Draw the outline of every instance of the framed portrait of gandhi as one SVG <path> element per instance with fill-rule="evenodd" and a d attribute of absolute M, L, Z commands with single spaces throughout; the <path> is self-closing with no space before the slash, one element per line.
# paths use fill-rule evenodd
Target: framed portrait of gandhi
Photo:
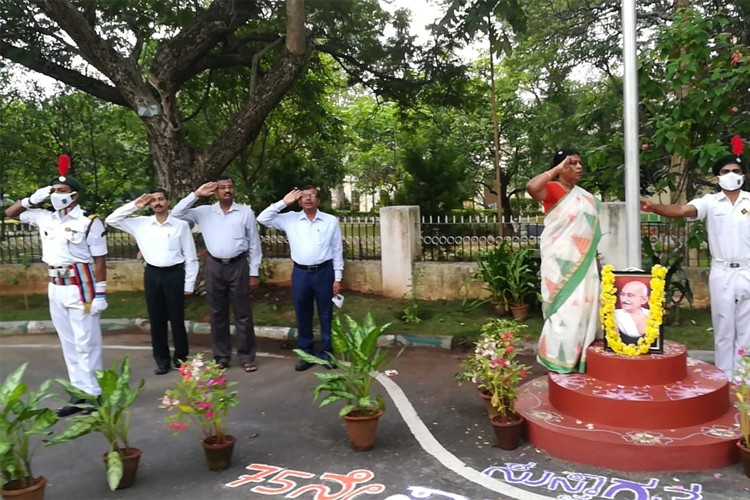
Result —
<path fill-rule="evenodd" d="M 617 299 L 615 307 L 614 316 L 618 334 L 622 343 L 637 345 L 639 339 L 645 335 L 650 312 L 649 301 L 651 290 L 650 284 L 651 278 L 650 273 L 636 272 L 614 271 L 615 283 L 615 294 Z M 663 325 L 660 325 L 658 336 L 649 349 L 648 354 L 663 353 Z M 611 349 L 607 344 L 607 351 Z"/>

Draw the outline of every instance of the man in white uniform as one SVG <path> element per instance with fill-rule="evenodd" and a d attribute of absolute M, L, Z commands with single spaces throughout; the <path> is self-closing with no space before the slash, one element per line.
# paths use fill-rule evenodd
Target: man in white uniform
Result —
<path fill-rule="evenodd" d="M 144 272 L 144 286 L 151 330 L 152 351 L 156 366 L 154 373 L 159 376 L 168 373 L 172 364 L 177 368 L 189 355 L 188 339 L 184 319 L 184 297 L 193 293 L 199 266 L 194 242 L 188 223 L 170 216 L 168 193 L 163 189 L 155 189 L 113 211 L 105 220 L 107 224 L 133 235 L 146 264 Z M 146 206 L 150 206 L 154 216 L 127 217 Z M 168 341 L 168 322 L 171 326 L 175 353 L 171 357 Z"/>
<path fill-rule="evenodd" d="M 739 359 L 737 352 L 741 347 L 750 346 L 750 193 L 741 189 L 745 180 L 745 166 L 741 156 L 730 155 L 719 159 L 714 165 L 712 170 L 722 191 L 692 200 L 686 205 L 659 205 L 643 200 L 640 205 L 643 211 L 656 213 L 668 217 L 685 217 L 689 220 L 705 220 L 710 252 L 712 257 L 709 282 L 715 350 L 715 363 L 731 381 Z"/>
<path fill-rule="evenodd" d="M 51 185 L 43 187 L 6 210 L 6 217 L 37 226 L 40 232 L 42 245 L 42 259 L 48 266 L 49 281 L 48 292 L 51 319 L 60 339 L 70 381 L 73 386 L 94 396 L 101 395 L 101 390 L 95 377 L 95 370 L 102 370 L 100 313 L 108 307 L 105 297 L 106 287 L 106 261 L 107 247 L 104 224 L 96 217 L 86 215 L 79 205 L 83 190 L 81 184 L 72 177 L 63 175 L 52 180 Z M 86 410 L 85 401 L 71 399 L 69 403 L 56 411 L 61 418 Z M 48 198 L 55 210 L 51 211 L 40 207 Z"/>

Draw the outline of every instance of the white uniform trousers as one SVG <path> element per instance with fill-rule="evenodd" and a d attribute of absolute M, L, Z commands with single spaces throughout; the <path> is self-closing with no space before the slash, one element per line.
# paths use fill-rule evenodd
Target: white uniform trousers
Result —
<path fill-rule="evenodd" d="M 56 285 L 51 282 L 48 286 L 48 294 L 51 319 L 60 339 L 67 368 L 69 381 L 74 387 L 93 395 L 101 395 L 101 390 L 95 378 L 95 369 L 102 370 L 102 341 L 99 315 L 92 315 L 85 312 L 78 287 L 74 285 Z"/>
<path fill-rule="evenodd" d="M 737 368 L 739 357 L 737 351 L 741 348 L 750 348 L 750 262 L 743 262 L 740 268 L 731 268 L 726 262 L 714 262 L 711 267 L 709 279 L 709 286 L 715 350 L 715 365 L 723 371 L 731 381 L 734 373 Z"/>

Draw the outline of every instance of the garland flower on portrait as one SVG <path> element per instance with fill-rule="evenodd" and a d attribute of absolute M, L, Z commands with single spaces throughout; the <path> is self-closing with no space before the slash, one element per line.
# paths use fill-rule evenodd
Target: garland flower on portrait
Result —
<path fill-rule="evenodd" d="M 636 344 L 625 344 L 618 333 L 614 315 L 616 303 L 616 292 L 614 270 L 612 265 L 605 265 L 602 270 L 602 283 L 600 317 L 608 346 L 617 354 L 628 356 L 635 356 L 646 354 L 658 337 L 663 320 L 665 295 L 665 281 L 667 270 L 664 266 L 654 265 L 651 270 L 649 306 L 649 311 L 645 333 Z"/>

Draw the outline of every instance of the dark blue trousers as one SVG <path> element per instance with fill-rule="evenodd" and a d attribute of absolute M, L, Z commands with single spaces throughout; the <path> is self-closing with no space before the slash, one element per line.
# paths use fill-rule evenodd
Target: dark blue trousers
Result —
<path fill-rule="evenodd" d="M 302 269 L 295 266 L 292 273 L 292 292 L 297 325 L 297 334 L 298 348 L 314 355 L 313 336 L 313 313 L 316 304 L 319 318 L 322 343 L 320 351 L 320 357 L 325 358 L 325 353 L 332 353 L 331 334 L 331 329 L 333 313 L 333 285 L 335 276 L 332 264 L 330 263 L 322 267 L 310 270 Z"/>

